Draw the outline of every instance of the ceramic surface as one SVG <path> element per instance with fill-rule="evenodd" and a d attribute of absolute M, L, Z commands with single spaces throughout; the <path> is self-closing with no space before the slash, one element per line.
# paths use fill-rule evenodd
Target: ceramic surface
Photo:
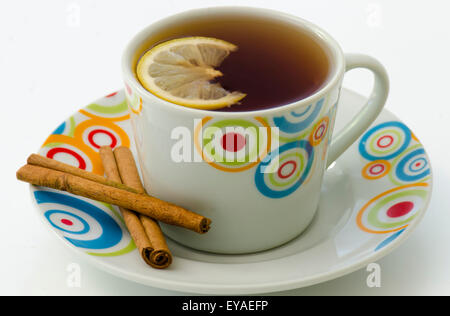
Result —
<path fill-rule="evenodd" d="M 412 131 L 389 111 L 384 110 L 373 125 L 328 170 L 325 174 L 318 210 L 309 227 L 298 237 L 282 246 L 267 251 L 244 255 L 220 255 L 194 250 L 169 239 L 168 244 L 174 255 L 174 263 L 169 269 L 161 271 L 149 268 L 141 259 L 116 207 L 45 188 L 31 186 L 32 198 L 36 203 L 38 213 L 49 228 L 69 247 L 98 267 L 120 277 L 151 286 L 181 291 L 209 294 L 246 294 L 279 291 L 306 286 L 329 280 L 353 271 L 379 259 L 393 250 L 409 236 L 425 214 L 431 195 L 432 176 L 430 162 L 423 147 Z M 98 152 L 100 145 L 130 146 L 136 155 L 124 90 L 98 100 L 82 109 L 60 124 L 44 143 L 38 153 L 99 174 L 103 174 Z M 336 121 L 336 130 L 342 130 L 366 100 L 354 93 L 343 89 Z"/>
<path fill-rule="evenodd" d="M 368 56 L 357 54 L 344 54 L 336 41 L 327 33 L 314 24 L 294 16 L 272 10 L 244 7 L 215 7 L 184 12 L 161 20 L 148 26 L 131 40 L 124 53 L 122 67 L 127 96 L 132 111 L 131 118 L 134 136 L 139 144 L 137 154 L 142 171 L 145 188 L 161 198 L 195 211 L 211 219 L 213 227 L 207 238 L 178 227 L 163 225 L 167 234 L 176 241 L 195 249 L 219 253 L 235 254 L 248 253 L 270 249 L 293 239 L 305 230 L 317 211 L 324 172 L 328 164 L 337 159 L 367 128 L 381 112 L 388 94 L 389 82 L 385 69 L 379 62 Z M 149 41 L 174 26 L 190 23 L 206 16 L 211 19 L 222 15 L 245 18 L 251 17 L 280 21 L 307 34 L 322 47 L 330 63 L 329 75 L 319 90 L 304 98 L 282 106 L 257 111 L 241 112 L 208 111 L 179 106 L 163 100 L 144 89 L 134 74 L 136 60 L 141 56 L 143 47 L 151 47 Z M 348 119 L 348 127 L 331 140 L 341 85 L 345 72 L 354 68 L 368 68 L 374 75 L 374 87 L 371 96 L 363 110 L 357 115 Z"/>

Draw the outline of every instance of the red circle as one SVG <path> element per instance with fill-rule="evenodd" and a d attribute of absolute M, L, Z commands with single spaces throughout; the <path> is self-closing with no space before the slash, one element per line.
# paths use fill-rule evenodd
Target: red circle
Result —
<path fill-rule="evenodd" d="M 80 155 L 74 151 L 66 148 L 62 148 L 58 147 L 56 148 L 54 148 L 48 151 L 46 156 L 51 159 L 53 159 L 54 156 L 59 153 L 65 153 L 73 156 L 77 160 L 79 164 L 78 168 L 85 170 L 86 168 L 86 163 L 81 155 Z"/>
<path fill-rule="evenodd" d="M 288 161 L 286 162 L 280 166 L 277 173 L 278 173 L 278 175 L 281 179 L 285 179 L 289 177 L 294 173 L 297 168 L 297 163 L 294 161 Z M 292 169 L 288 174 L 284 175 L 282 173 L 282 171 L 285 166 L 290 165 L 288 164 L 293 165 L 293 167 Z"/>
<path fill-rule="evenodd" d="M 101 129 L 97 129 L 92 131 L 91 131 L 88 136 L 88 140 L 90 144 L 94 147 L 98 149 L 100 148 L 100 146 L 94 142 L 94 136 L 97 134 L 102 133 L 108 135 L 111 139 L 112 140 L 110 146 L 112 148 L 114 148 L 117 144 L 117 140 L 115 136 L 110 132 L 106 130 Z"/>
<path fill-rule="evenodd" d="M 223 136 L 221 140 L 221 144 L 223 148 L 227 151 L 232 152 L 236 152 L 240 150 L 246 145 L 246 141 L 245 137 L 240 134 L 232 132 L 224 135 Z"/>
<path fill-rule="evenodd" d="M 314 136 L 317 140 L 322 138 L 324 134 L 326 128 L 322 123 L 316 130 L 314 134 Z M 320 131 L 321 132 L 319 136 L 317 136 L 317 133 Z"/>
<path fill-rule="evenodd" d="M 67 219 L 62 219 L 61 222 L 62 223 L 65 225 L 70 226 L 74 225 L 73 224 L 73 222 Z"/>
<path fill-rule="evenodd" d="M 378 147 L 382 148 L 386 148 L 390 146 L 391 146 L 394 141 L 393 137 L 389 135 L 386 135 L 378 139 L 377 144 Z M 388 143 L 383 145 L 382 143 L 381 143 L 383 139 L 385 139 L 388 138 L 389 140 L 389 142 Z"/>
<path fill-rule="evenodd" d="M 378 175 L 385 171 L 385 166 L 382 164 L 376 164 L 372 166 L 369 169 L 369 173 L 373 175 Z M 377 172 L 374 172 L 373 169 L 377 167 L 381 167 L 381 170 Z"/>
<path fill-rule="evenodd" d="M 414 165 L 417 167 L 418 167 L 422 164 L 419 162 L 418 162 Z"/>
<path fill-rule="evenodd" d="M 403 216 L 409 213 L 413 209 L 414 205 L 414 203 L 409 201 L 403 201 L 405 202 L 400 202 L 390 207 L 387 212 L 387 215 L 392 218 L 395 218 Z"/>

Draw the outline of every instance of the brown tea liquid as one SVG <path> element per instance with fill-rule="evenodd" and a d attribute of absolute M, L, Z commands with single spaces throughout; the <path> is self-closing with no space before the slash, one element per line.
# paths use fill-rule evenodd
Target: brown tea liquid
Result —
<path fill-rule="evenodd" d="M 159 43 L 176 38 L 191 36 L 202 36 L 222 39 L 238 46 L 238 51 L 231 53 L 219 68 L 224 75 L 216 80 L 228 91 L 238 91 L 248 94 L 239 104 L 217 111 L 230 111 L 235 112 L 259 110 L 281 106 L 308 97 L 321 88 L 328 76 L 330 69 L 328 57 L 324 50 L 316 40 L 287 23 L 273 20 L 244 16 L 215 16 L 210 18 L 201 18 L 191 21 L 174 25 L 151 39 L 152 43 L 148 43 L 147 49 Z"/>

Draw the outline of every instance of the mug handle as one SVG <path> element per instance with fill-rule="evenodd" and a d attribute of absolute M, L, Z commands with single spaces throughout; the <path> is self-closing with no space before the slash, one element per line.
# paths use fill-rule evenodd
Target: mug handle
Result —
<path fill-rule="evenodd" d="M 329 151 L 327 162 L 327 167 L 333 162 L 348 148 L 357 140 L 378 116 L 384 107 L 389 91 L 389 79 L 386 71 L 382 64 L 375 59 L 369 56 L 361 54 L 346 54 L 345 58 L 346 62 L 346 72 L 356 68 L 366 68 L 373 72 L 374 76 L 374 86 L 371 94 L 368 100 L 364 106 L 359 112 L 335 138 L 334 136 L 329 149 Z"/>

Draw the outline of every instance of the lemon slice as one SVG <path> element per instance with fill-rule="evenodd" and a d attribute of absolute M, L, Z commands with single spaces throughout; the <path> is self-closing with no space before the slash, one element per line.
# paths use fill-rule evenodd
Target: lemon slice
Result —
<path fill-rule="evenodd" d="M 223 75 L 217 68 L 230 53 L 237 50 L 237 46 L 219 39 L 203 37 L 186 37 L 165 42 L 150 49 L 140 60 L 137 67 L 137 76 L 142 85 L 150 92 L 162 99 L 180 105 L 188 107 L 208 110 L 226 107 L 237 103 L 246 96 L 243 92 L 229 92 L 218 83 L 213 83 L 213 79 Z"/>

